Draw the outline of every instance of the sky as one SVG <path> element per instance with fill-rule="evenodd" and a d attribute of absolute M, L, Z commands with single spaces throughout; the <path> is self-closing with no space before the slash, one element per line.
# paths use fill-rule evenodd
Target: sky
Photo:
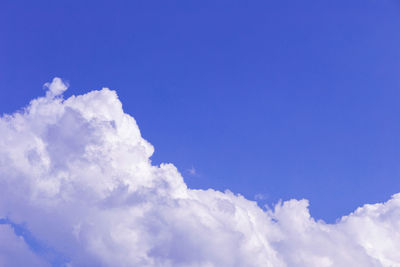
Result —
<path fill-rule="evenodd" d="M 398 100 L 400 96 L 400 3 L 394 0 L 316 1 L 123 1 L 5 1 L 0 2 L 0 114 L 8 114 L 32 108 L 31 100 L 36 99 L 39 107 L 49 105 L 52 114 L 24 115 L 21 120 L 32 126 L 20 131 L 27 137 L 36 136 L 46 144 L 54 144 L 40 162 L 51 162 L 51 173 L 66 172 L 75 177 L 77 170 L 63 164 L 71 160 L 68 155 L 81 155 L 83 145 L 99 142 L 79 137 L 96 129 L 99 136 L 110 138 L 111 134 L 89 119 L 117 121 L 128 113 L 136 122 L 122 122 L 132 133 L 146 151 L 138 152 L 135 145 L 125 156 L 144 163 L 149 156 L 152 166 L 168 166 L 160 163 L 172 163 L 181 174 L 172 174 L 179 188 L 187 186 L 190 197 L 208 205 L 209 188 L 226 193 L 222 196 L 239 210 L 240 194 L 246 199 L 257 201 L 260 210 L 277 206 L 271 219 L 293 217 L 279 214 L 279 208 L 307 210 L 315 220 L 323 220 L 343 234 L 358 214 L 344 222 L 342 218 L 367 203 L 382 203 L 386 208 L 399 201 L 391 195 L 400 192 L 400 124 Z M 44 234 L 38 219 L 33 215 L 25 216 L 27 208 L 14 198 L 22 192 L 8 192 L 7 208 L 0 209 L 0 232 L 32 257 L 32 248 L 46 248 L 48 243 L 53 245 L 38 254 L 62 253 L 56 257 L 44 256 L 45 260 L 53 263 L 65 258 L 82 264 L 114 261 L 114 257 L 95 254 L 81 255 L 72 249 L 60 246 L 56 235 Z M 7 158 L 21 150 L 32 164 L 29 145 L 14 136 L 5 125 L 2 157 Z M 167 262 L 186 264 L 188 259 L 177 259 L 173 251 L 166 252 L 150 242 L 148 246 L 157 260 L 145 264 L 166 266 Z M 305 240 L 277 246 L 271 245 L 271 250 L 282 254 L 283 262 L 300 265 L 289 253 Z M 68 97 L 82 95 L 105 87 L 116 91 L 118 100 L 104 92 L 115 104 L 109 106 L 102 94 L 74 100 Z M 12 232 L 17 234 L 22 224 L 32 232 L 34 246 L 13 239 Z M 26 168 L 18 165 L 8 168 L 6 162 L 0 160 L 0 172 L 4 177 Z M 113 175 L 124 177 L 126 157 L 116 157 L 122 162 L 111 166 Z M 204 251 L 204 257 L 228 267 L 231 262 Z M 387 255 L 385 251 L 377 257 L 384 266 L 397 261 Z M 100 194 L 97 199 L 107 199 L 127 184 L 135 187 L 126 181 L 112 189 L 107 197 Z M 71 128 L 71 136 L 66 136 L 55 126 L 57 122 Z M 81 107 L 90 104 L 86 98 L 96 100 L 98 111 Z M 123 143 L 127 137 L 123 131 L 112 137 Z M 169 177 L 169 167 L 159 167 L 162 178 Z M 46 214 L 41 198 L 36 208 L 39 214 Z M 2 122 L 19 125 L 19 119 L 7 119 L 2 117 Z M 165 194 L 173 198 L 183 196 L 172 190 Z M 71 150 L 58 143 L 59 139 L 71 145 Z M 30 189 L 34 193 L 43 189 L 41 184 Z M 57 158 L 57 150 L 67 154 L 66 158 Z M 153 217 L 161 216 L 153 201 L 154 206 Z M 340 243 L 342 239 L 336 236 L 328 242 Z M 282 259 L 270 256 L 269 260 L 276 264 Z M 67 225 L 76 227 L 81 224 L 74 221 Z M 249 264 L 247 257 L 236 261 Z M 95 167 L 104 164 L 93 159 Z M 283 225 L 280 229 L 292 238 Z M 123 111 L 115 113 L 122 102 Z M 106 215 L 89 210 L 102 218 Z M 61 98 L 70 102 L 58 104 Z M 360 214 L 369 214 L 366 207 Z"/>

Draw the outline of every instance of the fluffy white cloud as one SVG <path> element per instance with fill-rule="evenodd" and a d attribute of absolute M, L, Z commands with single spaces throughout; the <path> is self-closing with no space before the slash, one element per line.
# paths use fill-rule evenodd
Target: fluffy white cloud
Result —
<path fill-rule="evenodd" d="M 46 96 L 33 100 L 23 112 L 3 116 L 0 120 L 0 217 L 5 218 L 17 224 L 24 224 L 35 238 L 63 258 L 68 266 L 316 266 L 400 266 L 400 195 L 395 195 L 387 203 L 363 206 L 334 224 L 326 224 L 310 217 L 307 200 L 291 200 L 279 204 L 272 210 L 263 210 L 254 202 L 229 192 L 188 189 L 177 169 L 171 164 L 152 165 L 149 159 L 153 152 L 153 146 L 142 138 L 135 120 L 124 112 L 115 92 L 105 89 L 63 100 L 62 93 L 68 88 L 60 79 L 56 78 L 46 85 L 48 89 Z M 27 266 L 20 260 L 29 259 L 36 266 L 46 266 L 48 258 L 30 252 L 22 237 L 16 236 L 9 226 L 1 225 L 0 230 L 0 264 L 8 266 Z M 5 246 L 3 240 L 7 240 L 12 246 Z"/>

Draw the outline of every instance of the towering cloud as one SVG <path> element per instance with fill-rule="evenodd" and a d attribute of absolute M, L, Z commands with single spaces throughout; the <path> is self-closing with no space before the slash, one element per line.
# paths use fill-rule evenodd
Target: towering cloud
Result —
<path fill-rule="evenodd" d="M 326 224 L 310 217 L 307 200 L 291 200 L 279 204 L 272 210 L 263 210 L 254 202 L 229 192 L 188 189 L 177 169 L 171 164 L 152 165 L 149 159 L 154 149 L 141 135 L 135 120 L 124 112 L 115 92 L 105 89 L 63 100 L 62 93 L 68 88 L 60 79 L 56 78 L 48 85 L 46 96 L 35 99 L 21 112 L 3 116 L 0 120 L 0 215 L 3 223 L 0 227 L 0 266 L 27 266 L 24 260 L 36 266 L 64 265 L 69 266 L 316 266 L 400 266 L 400 195 L 395 195 L 386 203 L 364 206 L 333 224 Z M 17 232 L 16 226 L 23 227 L 36 242 L 29 242 L 25 235 Z"/>

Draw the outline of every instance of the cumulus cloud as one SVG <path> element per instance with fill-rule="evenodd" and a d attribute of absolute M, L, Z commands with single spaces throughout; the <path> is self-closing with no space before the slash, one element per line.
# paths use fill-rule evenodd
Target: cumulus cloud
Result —
<path fill-rule="evenodd" d="M 151 144 L 142 138 L 138 126 L 132 117 L 124 113 L 116 93 L 106 88 L 63 100 L 62 93 L 68 88 L 60 79 L 56 78 L 45 86 L 49 89 L 45 96 L 33 100 L 23 111 L 1 117 L 0 122 L 0 218 L 25 227 L 36 240 L 58 254 L 65 266 L 316 266 L 400 266 L 400 195 L 395 195 L 385 203 L 362 206 L 351 214 L 342 218 L 335 224 L 327 224 L 310 217 L 307 200 L 292 200 L 277 204 L 273 209 L 264 210 L 254 202 L 228 191 L 198 190 L 189 189 L 173 164 L 152 165 L 150 158 L 154 150 Z M 7 225 L 0 225 L 0 266 L 26 266 L 24 259 L 36 266 L 49 266 L 49 260 L 39 253 Z"/>

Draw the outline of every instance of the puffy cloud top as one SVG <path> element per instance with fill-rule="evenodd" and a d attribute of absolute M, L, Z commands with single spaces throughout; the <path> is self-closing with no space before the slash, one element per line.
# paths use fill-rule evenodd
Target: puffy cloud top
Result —
<path fill-rule="evenodd" d="M 66 91 L 68 87 L 60 78 L 57 77 L 53 79 L 54 80 L 50 83 L 46 83 L 45 85 L 48 89 L 47 93 L 46 93 L 48 97 L 53 97 L 61 95 L 64 91 Z"/>
<path fill-rule="evenodd" d="M 62 94 L 67 88 L 60 78 L 56 78 L 45 86 L 49 89 L 44 97 L 36 98 L 21 112 L 3 116 L 0 120 L 0 216 L 16 225 L 23 225 L 47 251 L 38 251 L 9 225 L 0 225 L 0 266 L 26 266 L 27 261 L 36 266 L 62 265 L 70 266 L 281 266 L 400 266 L 400 195 L 395 195 L 385 203 L 364 206 L 332 225 L 310 218 L 307 200 L 292 200 L 280 203 L 273 209 L 263 210 L 254 202 L 229 192 L 188 189 L 180 173 L 172 164 L 151 165 L 150 158 L 154 150 L 151 144 L 144 140 L 134 119 L 124 112 L 116 93 L 106 88 L 63 100 Z M 55 264 L 49 251 L 63 259 L 62 263 Z"/>

